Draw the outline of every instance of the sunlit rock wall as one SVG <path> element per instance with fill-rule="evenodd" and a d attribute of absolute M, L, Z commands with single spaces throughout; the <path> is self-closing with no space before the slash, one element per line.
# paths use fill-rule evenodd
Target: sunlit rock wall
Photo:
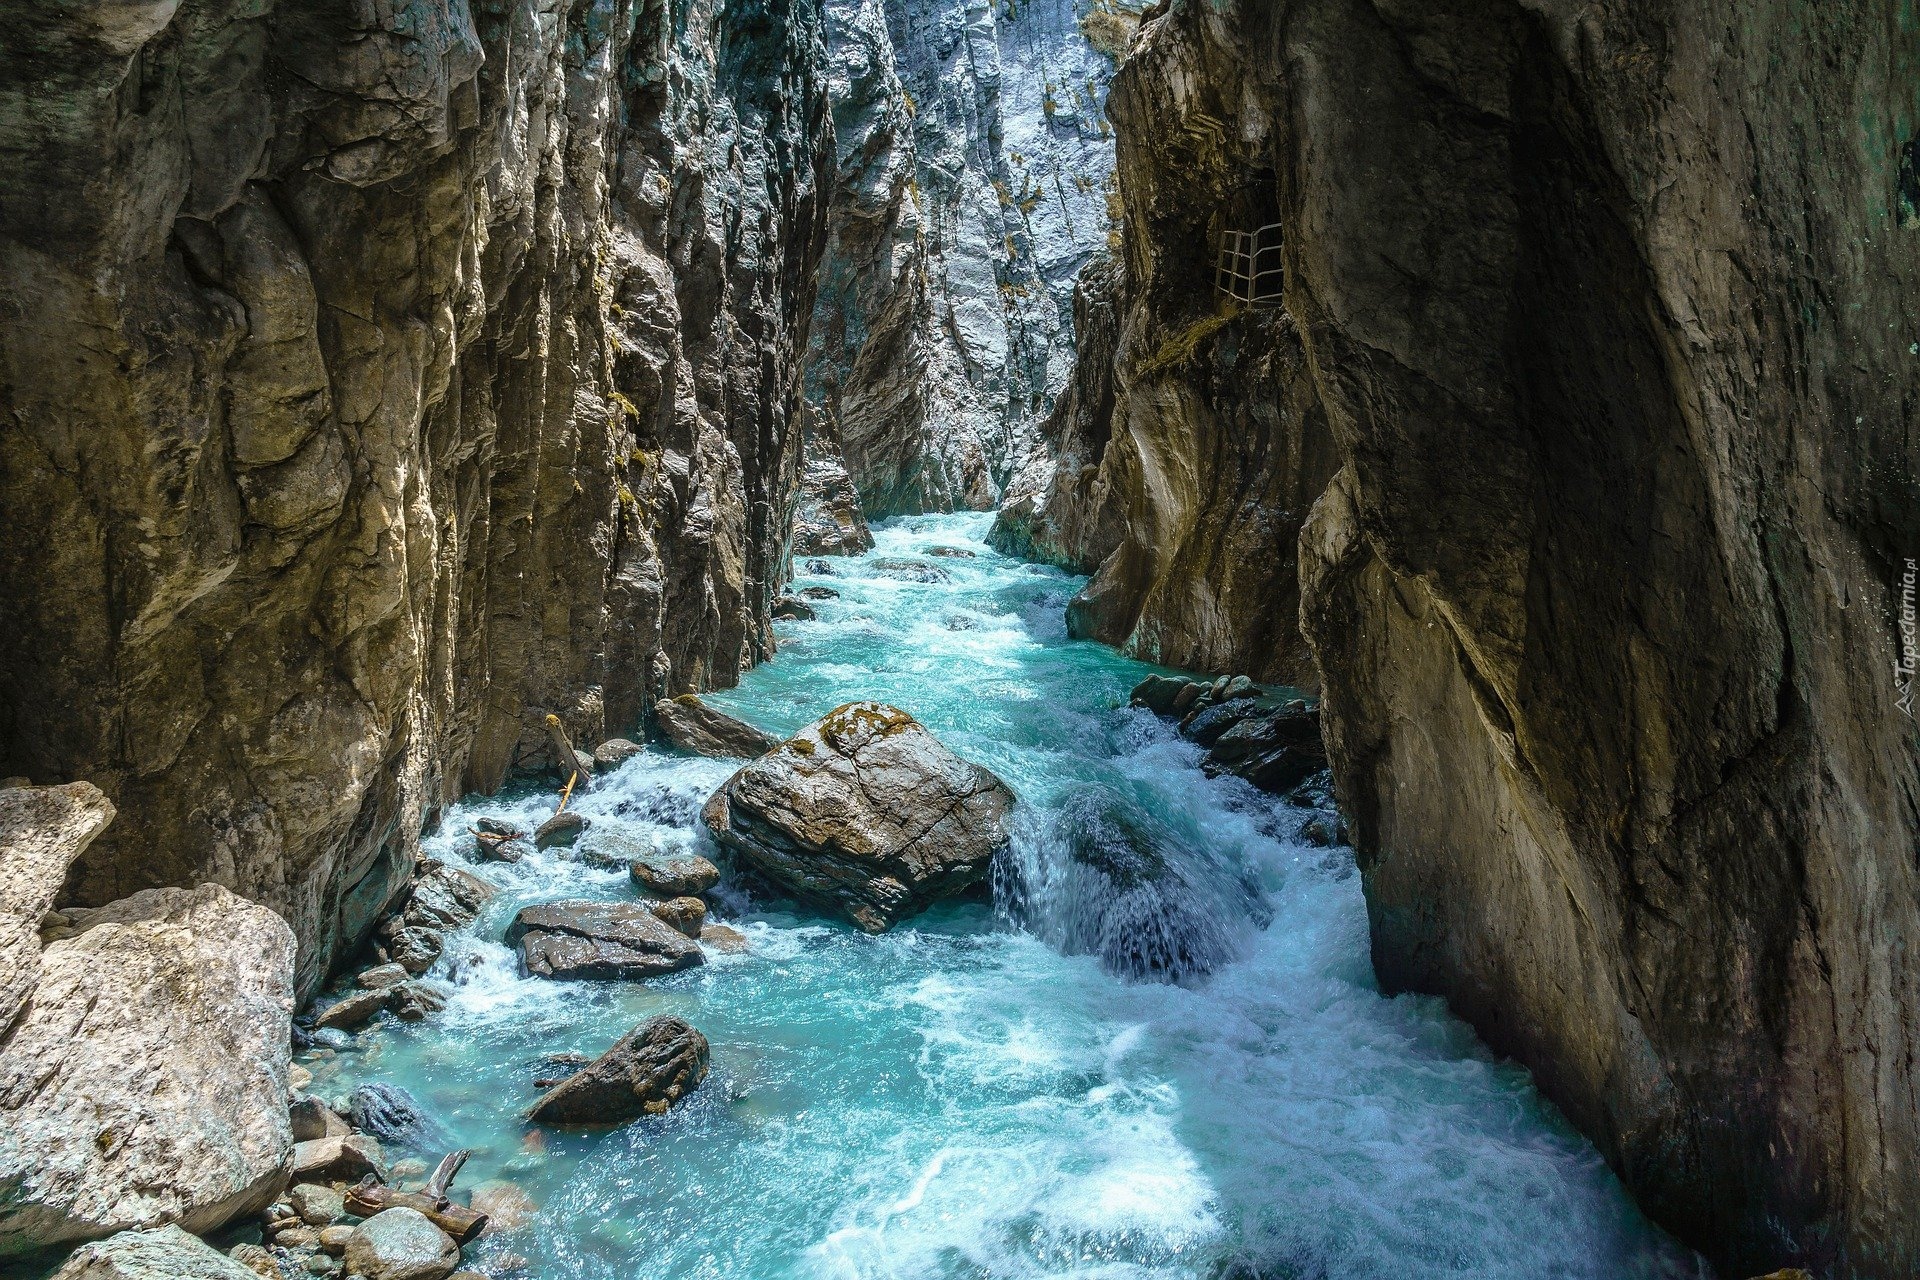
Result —
<path fill-rule="evenodd" d="M 819 16 L 811 0 L 568 0 L 562 2 L 91 0 L 0 12 L 0 600 L 0 773 L 97 782 L 121 816 L 77 865 L 71 896 L 99 903 L 144 887 L 214 880 L 282 911 L 299 934 L 303 989 L 363 933 L 412 867 L 416 833 L 445 800 L 539 756 L 541 716 L 556 710 L 582 739 L 635 725 L 655 691 L 725 684 L 772 647 L 766 613 L 781 570 L 798 468 L 798 378 L 832 171 Z"/>

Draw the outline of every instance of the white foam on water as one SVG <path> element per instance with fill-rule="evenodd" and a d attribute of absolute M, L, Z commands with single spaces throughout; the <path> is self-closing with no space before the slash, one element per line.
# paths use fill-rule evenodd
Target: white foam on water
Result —
<path fill-rule="evenodd" d="M 525 978 L 499 936 L 518 906 L 560 897 L 630 897 L 622 869 L 593 870 L 564 849 L 472 868 L 504 890 L 473 928 L 451 938 L 439 971 L 451 985 L 447 1010 L 423 1025 L 379 1025 L 328 1066 L 340 1079 L 383 1078 L 411 1088 L 475 1153 L 469 1178 L 510 1177 L 545 1206 L 534 1224 L 472 1250 L 482 1269 L 508 1252 L 526 1256 L 540 1280 L 1064 1280 L 1371 1280 L 1704 1277 L 1700 1264 L 1646 1224 L 1593 1151 L 1539 1097 L 1523 1071 L 1492 1058 L 1437 1000 L 1381 997 L 1371 976 L 1364 900 L 1349 854 L 1306 847 L 1293 838 L 1305 816 L 1233 779 L 1204 779 L 1197 749 L 1124 699 L 1148 668 L 1065 638 L 1061 612 L 1078 580 L 997 557 L 982 544 L 988 516 L 912 517 L 877 527 L 875 551 L 800 581 L 835 587 L 815 622 L 780 623 L 781 655 L 713 701 L 774 731 L 792 730 L 840 702 L 869 696 L 907 707 L 958 751 L 999 771 L 1023 798 L 1022 839 L 1040 838 L 1068 798 L 1095 786 L 1220 865 L 1238 867 L 1272 921 L 1233 930 L 1236 959 L 1182 986 L 1122 980 L 977 906 L 939 909 L 890 934 L 871 938 L 788 905 L 723 894 L 750 949 L 656 982 L 559 984 Z M 529 1132 L 520 1116 L 551 1052 L 594 1052 L 657 1012 L 684 1015 L 712 1040 L 713 1077 L 672 1115 L 601 1133 Z M 593 824 L 580 848 L 715 851 L 697 825 L 698 806 L 740 763 L 686 759 L 652 748 L 571 801 Z M 544 790 L 457 805 L 428 851 L 460 860 L 468 822 L 489 814 L 532 828 L 557 799 Z M 882 557 L 928 559 L 951 579 L 932 586 L 876 576 L 865 566 Z M 926 557 L 932 545 L 966 546 L 977 559 Z"/>

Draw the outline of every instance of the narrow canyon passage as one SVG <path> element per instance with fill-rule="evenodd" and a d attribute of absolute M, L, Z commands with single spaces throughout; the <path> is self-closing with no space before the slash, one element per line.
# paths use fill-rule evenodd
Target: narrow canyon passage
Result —
<path fill-rule="evenodd" d="M 479 1270 L 498 1271 L 519 1255 L 542 1280 L 840 1277 L 1680 1277 L 1707 1273 L 1641 1217 L 1593 1149 L 1540 1100 L 1523 1069 L 1495 1059 L 1432 997 L 1382 998 L 1372 979 L 1361 885 L 1348 848 L 1313 848 L 1298 832 L 1314 813 L 1198 769 L 1199 750 L 1126 697 L 1150 668 L 1064 634 L 1063 607 L 1084 580 L 995 554 L 984 543 L 990 515 L 908 517 L 878 526 L 873 552 L 800 565 L 798 584 L 839 592 L 814 602 L 819 619 L 781 624 L 781 653 L 712 702 L 783 736 L 842 702 L 870 698 L 908 709 L 961 755 L 992 768 L 1019 793 L 1012 873 L 999 876 L 994 901 L 942 907 L 877 937 L 738 891 L 734 869 L 711 895 L 747 948 L 650 982 L 559 982 L 524 976 L 502 933 L 522 906 L 564 898 L 634 898 L 625 867 L 638 849 L 697 851 L 724 864 L 697 812 L 737 765 L 650 748 L 573 802 L 591 824 L 575 848 L 533 852 L 517 864 L 473 864 L 469 824 L 490 816 L 529 829 L 554 809 L 549 790 L 468 801 L 451 812 L 425 850 L 502 887 L 475 925 L 452 937 L 429 979 L 448 993 L 446 1009 L 416 1024 L 387 1020 L 299 1055 L 319 1096 L 339 1102 L 368 1082 L 404 1086 L 439 1130 L 422 1155 L 472 1147 L 465 1184 L 510 1181 L 539 1207 L 530 1220 L 469 1250 Z M 597 1054 L 639 1022 L 661 1013 L 683 1016 L 712 1042 L 712 1076 L 670 1115 L 600 1132 L 532 1127 L 521 1118 L 553 1053 Z M 1168 863 L 1148 893 L 1127 893 L 1125 877 L 1075 873 L 1145 842 Z M 1140 953 L 1113 950 L 1115 928 L 1212 973 L 1175 984 L 1139 977 Z"/>

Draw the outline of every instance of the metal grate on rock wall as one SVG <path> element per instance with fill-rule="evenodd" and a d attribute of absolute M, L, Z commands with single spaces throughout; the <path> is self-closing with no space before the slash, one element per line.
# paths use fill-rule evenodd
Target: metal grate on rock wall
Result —
<path fill-rule="evenodd" d="M 1228 231 L 1224 233 L 1216 267 L 1216 285 L 1221 291 L 1242 302 L 1253 305 L 1279 305 L 1282 300 L 1283 285 L 1282 244 L 1282 223 L 1271 223 L 1251 231 Z"/>

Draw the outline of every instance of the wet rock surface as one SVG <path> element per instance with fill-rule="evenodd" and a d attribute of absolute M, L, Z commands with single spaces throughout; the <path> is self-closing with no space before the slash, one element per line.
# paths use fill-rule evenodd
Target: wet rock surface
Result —
<path fill-rule="evenodd" d="M 905 711 L 866 701 L 842 706 L 735 775 L 710 800 L 701 816 L 714 837 L 781 889 L 843 915 L 865 931 L 881 931 L 938 900 L 983 884 L 994 856 L 1007 843 L 1005 821 L 1015 798 L 990 772 L 955 756 Z"/>
<path fill-rule="evenodd" d="M 702 1083 L 709 1070 L 709 1046 L 704 1036 L 678 1017 L 657 1017 L 630 1032 L 589 1065 L 547 1092 L 530 1108 L 529 1119 L 536 1122 L 588 1125 L 616 1125 L 644 1115 L 661 1115 Z"/>
<path fill-rule="evenodd" d="M 385 1082 L 373 1082 L 356 1087 L 349 1100 L 348 1118 L 355 1128 L 377 1140 L 383 1149 L 399 1147 L 423 1154 L 436 1154 L 451 1147 L 451 1142 L 443 1127 L 429 1115 L 407 1089 Z"/>
<path fill-rule="evenodd" d="M 508 945 L 518 945 L 526 971 L 533 976 L 562 979 L 640 979 L 669 973 L 703 963 L 704 957 L 697 943 L 655 915 L 649 904 L 631 902 L 575 901 L 527 907 L 517 914 L 505 935 Z"/>
<path fill-rule="evenodd" d="M 674 746 L 698 755 L 721 757 L 756 757 L 778 746 L 779 739 L 710 706 L 694 695 L 687 694 L 655 704 L 654 715 L 662 735 Z"/>
<path fill-rule="evenodd" d="M 720 871 L 713 863 L 702 857 L 690 854 L 657 854 L 635 861 L 629 873 L 635 884 L 647 892 L 669 898 L 706 893 L 720 881 Z"/>
<path fill-rule="evenodd" d="M 1066 801 L 1035 852 L 996 871 L 998 895 L 1016 919 L 1024 919 L 1065 952 L 1095 955 L 1106 970 L 1125 978 L 1177 982 L 1197 980 L 1239 955 L 1244 934 L 1271 918 L 1254 886 L 1247 883 L 1239 870 L 1216 861 L 1199 845 L 1183 840 L 1105 789 L 1087 788 Z"/>

